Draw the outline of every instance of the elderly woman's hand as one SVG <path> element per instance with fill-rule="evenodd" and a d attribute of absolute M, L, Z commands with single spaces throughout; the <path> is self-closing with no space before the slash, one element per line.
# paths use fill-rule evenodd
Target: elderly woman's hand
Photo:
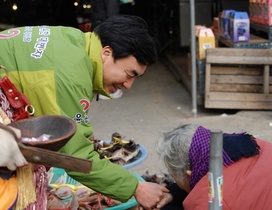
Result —
<path fill-rule="evenodd" d="M 156 183 L 148 182 L 139 182 L 135 195 L 134 195 L 139 204 L 144 208 L 142 209 L 152 209 L 156 208 L 157 203 L 163 199 L 164 195 L 164 194 L 169 192 L 169 190 L 163 186 Z"/>
<path fill-rule="evenodd" d="M 158 202 L 156 207 L 151 209 L 154 210 L 158 210 L 160 209 L 167 204 L 171 202 L 172 202 L 173 198 L 172 194 L 170 193 L 163 193 L 163 198 Z M 142 206 L 138 206 L 137 210 L 148 210 L 143 207 Z"/>
<path fill-rule="evenodd" d="M 144 207 L 139 205 L 137 209 L 138 210 L 147 210 L 151 209 L 154 210 L 158 210 L 160 209 L 167 204 L 171 202 L 172 202 L 173 198 L 172 194 L 168 192 L 164 192 L 163 195 L 162 199 L 157 203 L 156 207 L 152 208 L 144 208 Z"/>
<path fill-rule="evenodd" d="M 164 195 L 162 199 L 158 202 L 156 207 L 158 208 L 156 209 L 159 209 L 166 205 L 167 204 L 171 202 L 172 202 L 173 198 L 172 194 L 170 193 L 164 193 Z"/>

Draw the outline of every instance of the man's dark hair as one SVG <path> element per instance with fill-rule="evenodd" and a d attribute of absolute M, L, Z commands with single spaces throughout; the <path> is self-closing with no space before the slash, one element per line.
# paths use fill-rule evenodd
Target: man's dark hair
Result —
<path fill-rule="evenodd" d="M 98 35 L 102 43 L 102 47 L 109 46 L 113 49 L 113 55 L 114 59 L 125 57 L 132 55 L 137 59 L 139 63 L 146 65 L 150 65 L 156 62 L 158 58 L 158 43 L 156 39 L 151 35 L 146 22 L 141 18 L 137 16 L 123 15 L 114 15 L 107 19 L 94 29 L 94 33 Z"/>

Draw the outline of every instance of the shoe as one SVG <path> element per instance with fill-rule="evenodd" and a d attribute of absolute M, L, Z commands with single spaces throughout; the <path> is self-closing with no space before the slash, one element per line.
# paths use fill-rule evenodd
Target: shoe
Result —
<path fill-rule="evenodd" d="M 124 92 L 120 89 L 119 89 L 113 93 L 110 94 L 110 96 L 114 99 L 116 99 L 122 97 L 123 93 Z M 99 99 L 104 100 L 105 100 L 112 99 L 103 95 L 99 95 Z"/>

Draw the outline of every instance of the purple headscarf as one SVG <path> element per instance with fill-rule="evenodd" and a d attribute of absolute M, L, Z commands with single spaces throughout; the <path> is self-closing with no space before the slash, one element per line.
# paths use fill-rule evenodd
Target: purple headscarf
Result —
<path fill-rule="evenodd" d="M 209 169 L 209 165 L 210 147 L 209 143 L 210 141 L 210 131 L 201 126 L 199 126 L 196 131 L 193 137 L 191 145 L 189 151 L 189 158 L 191 166 L 192 173 L 190 177 L 190 184 L 191 190 L 202 177 L 207 173 Z"/>
<path fill-rule="evenodd" d="M 192 173 L 190 177 L 190 184 L 191 190 L 209 170 L 210 145 L 211 131 L 201 126 L 199 126 L 196 131 L 193 137 L 191 145 L 189 151 L 189 157 L 191 168 Z M 223 133 L 223 148 L 224 148 L 222 152 L 223 156 L 223 163 L 225 167 L 244 157 L 249 157 L 254 155 L 259 154 L 259 147 L 256 142 L 254 137 L 250 135 L 245 133 L 233 134 L 227 134 Z"/>

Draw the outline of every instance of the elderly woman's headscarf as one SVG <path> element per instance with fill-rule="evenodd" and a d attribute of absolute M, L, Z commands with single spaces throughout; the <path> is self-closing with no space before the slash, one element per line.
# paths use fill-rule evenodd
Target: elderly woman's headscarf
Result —
<path fill-rule="evenodd" d="M 191 145 L 189 151 L 189 156 L 191 167 L 192 173 L 190 179 L 190 184 L 191 190 L 209 170 L 210 145 L 211 131 L 201 126 L 199 126 L 196 131 L 193 137 Z M 228 166 L 244 157 L 250 157 L 259 154 L 259 150 L 260 148 L 253 136 L 244 132 L 245 133 L 229 134 L 223 133 L 223 162 L 224 166 Z"/>

